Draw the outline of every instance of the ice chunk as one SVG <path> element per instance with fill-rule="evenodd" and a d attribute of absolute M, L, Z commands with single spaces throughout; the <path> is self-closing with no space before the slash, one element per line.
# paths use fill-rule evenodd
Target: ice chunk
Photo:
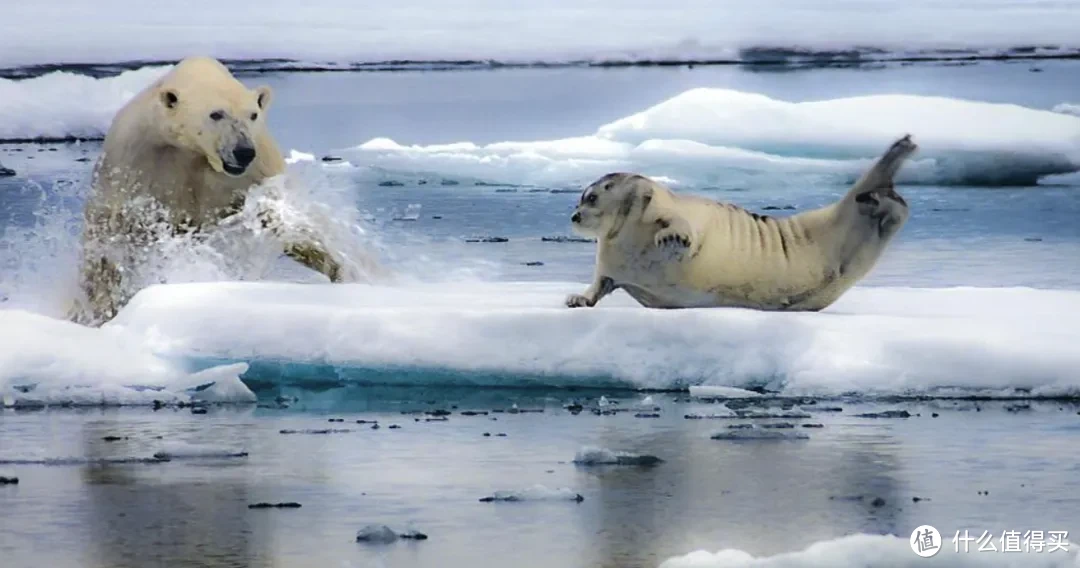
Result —
<path fill-rule="evenodd" d="M 1080 116 L 1080 104 L 1064 103 L 1060 103 L 1062 104 L 1055 105 L 1052 110 L 1059 113 L 1068 114 L 1078 116 Z"/>
<path fill-rule="evenodd" d="M 588 446 L 580 449 L 575 456 L 573 463 L 580 465 L 630 465 L 634 466 L 641 465 L 655 465 L 664 461 L 654 455 L 644 455 L 621 451 L 615 451 L 603 448 Z"/>
<path fill-rule="evenodd" d="M 0 392 L 5 406 L 44 406 L 55 405 L 100 406 L 168 404 L 196 401 L 223 403 L 246 403 L 254 401 L 254 395 L 238 377 L 248 369 L 245 363 L 215 366 L 193 374 L 186 371 L 184 366 L 156 355 L 146 346 L 144 337 L 115 328 L 91 328 L 21 310 L 0 310 Z"/>
<path fill-rule="evenodd" d="M 153 454 L 154 458 L 167 460 L 190 459 L 240 458 L 248 456 L 248 452 L 241 449 L 207 444 L 193 444 L 185 442 L 174 441 L 164 444 L 162 448 Z"/>
<path fill-rule="evenodd" d="M 142 89 L 167 72 L 170 67 L 156 66 L 124 72 L 117 76 L 100 79 L 68 72 L 55 72 L 39 77 L 23 80 L 0 79 L 0 99 L 5 102 L 0 108 L 0 140 L 48 138 L 99 138 L 104 136 L 116 112 Z M 70 95 L 75 92 L 79 93 L 78 98 Z"/>
<path fill-rule="evenodd" d="M 409 530 L 402 533 L 398 533 L 385 525 L 372 524 L 366 526 L 359 530 L 356 537 L 356 541 L 377 544 L 386 544 L 394 542 L 399 539 L 418 540 L 425 540 L 428 538 L 426 534 L 415 530 Z"/>
<path fill-rule="evenodd" d="M 1064 552 L 1056 551 L 1054 555 L 1035 552 L 1014 552 L 1003 554 L 972 553 L 966 554 L 953 552 L 949 543 L 942 543 L 942 552 L 926 559 L 916 555 L 907 539 L 889 535 L 855 534 L 812 544 L 803 550 L 759 557 L 738 549 L 727 549 L 714 553 L 699 551 L 664 561 L 659 568 L 819 568 L 888 566 L 892 568 L 921 568 L 925 566 L 937 566 L 955 568 L 1077 568 L 1079 560 L 1075 549 Z"/>
<path fill-rule="evenodd" d="M 758 398 L 762 396 L 760 393 L 740 388 L 721 386 L 698 385 L 689 387 L 690 396 L 698 398 L 723 399 L 733 399 Z"/>
<path fill-rule="evenodd" d="M 733 309 L 647 310 L 619 291 L 592 310 L 570 310 L 561 306 L 566 293 L 579 292 L 583 284 L 554 282 L 373 285 L 227 282 L 159 285 L 142 290 L 106 330 L 85 331 L 21 316 L 0 327 L 1 385 L 26 384 L 25 372 L 41 383 L 58 376 L 73 385 L 111 376 L 110 384 L 144 383 L 158 366 L 161 385 L 169 382 L 174 371 L 163 359 L 213 364 L 239 360 L 250 364 L 246 379 L 304 381 L 316 369 L 333 372 L 338 380 L 372 384 L 504 386 L 624 386 L 646 388 L 675 388 L 699 385 L 741 387 L 759 385 L 767 377 L 769 388 L 786 396 L 833 395 L 856 392 L 866 395 L 969 395 L 976 392 L 1035 397 L 1080 394 L 1080 354 L 1074 343 L 1080 332 L 1080 291 L 1015 288 L 953 288 L 931 289 L 856 287 L 822 313 L 780 313 Z M 121 348 L 108 341 L 144 336 L 150 343 Z"/>
<path fill-rule="evenodd" d="M 985 185 L 1031 185 L 1043 177 L 1080 171 L 1080 117 L 1016 105 L 917 95 L 872 95 L 816 101 L 793 102 L 774 99 L 762 94 L 715 88 L 691 89 L 640 112 L 599 127 L 593 134 L 559 140 L 503 142 L 481 146 L 469 142 L 427 146 L 406 146 L 387 139 L 372 140 L 352 150 L 358 160 L 392 170 L 423 171 L 500 183 L 579 186 L 613 170 L 632 170 L 656 177 L 674 177 L 687 186 L 703 185 L 719 168 L 766 173 L 814 173 L 853 182 L 895 138 L 911 132 L 920 146 L 917 155 L 897 174 L 898 183 Z"/>
<path fill-rule="evenodd" d="M 737 441 L 776 440 L 805 440 L 809 439 L 809 435 L 796 431 L 783 431 L 782 429 L 764 428 L 755 427 L 751 427 L 732 429 L 714 434 L 710 438 L 714 440 Z"/>
<path fill-rule="evenodd" d="M 155 464 L 168 462 L 169 458 L 159 457 L 125 456 L 121 457 L 98 458 L 76 457 L 19 458 L 6 458 L 0 457 L 0 465 L 29 465 L 62 466 L 103 465 L 132 464 Z"/>
<path fill-rule="evenodd" d="M 502 490 L 494 492 L 492 496 L 481 498 L 479 502 L 508 502 L 531 501 L 571 501 L 580 502 L 585 499 L 582 495 L 568 488 L 549 488 L 540 484 L 521 490 Z"/>

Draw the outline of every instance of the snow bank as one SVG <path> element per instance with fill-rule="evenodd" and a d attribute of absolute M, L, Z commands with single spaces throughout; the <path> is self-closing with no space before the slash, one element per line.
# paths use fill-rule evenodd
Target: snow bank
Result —
<path fill-rule="evenodd" d="M 855 568 L 868 568 L 876 566 L 888 566 L 892 568 L 920 568 L 927 566 L 958 568 L 1077 568 L 1080 564 L 1075 547 L 1066 552 L 979 552 L 973 543 L 966 553 L 962 542 L 957 553 L 951 540 L 953 535 L 942 535 L 942 549 L 933 557 L 923 558 L 915 554 L 906 539 L 890 535 L 855 534 L 833 540 L 818 542 L 800 551 L 762 557 L 756 557 L 739 549 L 728 549 L 717 552 L 697 551 L 681 557 L 671 558 L 660 564 L 660 568 L 832 568 L 836 567 Z M 1000 548 L 1000 544 L 995 541 L 995 546 Z"/>
<path fill-rule="evenodd" d="M 80 406 L 147 405 L 159 401 L 166 404 L 185 402 L 254 402 L 255 396 L 238 378 L 249 368 L 243 363 L 213 367 L 197 373 L 189 373 L 180 365 L 157 356 L 145 347 L 143 338 L 115 329 L 95 329 L 19 310 L 0 310 L 0 398 L 4 406 L 76 405 Z"/>
<path fill-rule="evenodd" d="M 786 54 L 825 59 L 850 57 L 853 50 L 865 57 L 893 57 L 921 52 L 966 49 L 965 53 L 1061 53 L 1077 45 L 1075 29 L 1080 7 L 1070 2 L 1033 2 L 1029 0 L 917 1 L 863 0 L 857 3 L 816 0 L 739 0 L 725 3 L 722 10 L 709 0 L 676 0 L 660 3 L 647 0 L 603 0 L 585 3 L 569 0 L 524 3 L 499 0 L 460 0 L 450 11 L 438 0 L 352 3 L 341 0 L 314 0 L 301 5 L 292 2 L 228 3 L 205 0 L 171 3 L 113 0 L 77 4 L 66 0 L 40 0 L 6 12 L 0 22 L 0 66 L 82 62 L 115 62 L 175 59 L 195 52 L 231 59 L 295 59 L 316 64 L 401 61 L 436 62 L 449 60 L 525 62 L 681 60 L 717 59 L 753 61 Z"/>
<path fill-rule="evenodd" d="M 243 362 L 252 365 L 245 378 L 297 381 L 313 376 L 371 384 L 605 386 L 664 388 L 704 385 L 775 388 L 794 395 L 857 393 L 950 395 L 977 392 L 1043 396 L 1080 394 L 1080 353 L 1074 346 L 1080 334 L 1080 291 L 959 288 L 940 289 L 856 288 L 822 313 L 774 313 L 735 309 L 647 310 L 619 291 L 592 310 L 561 307 L 565 294 L 582 290 L 583 282 L 429 284 L 388 287 L 357 284 L 304 284 L 252 282 L 158 285 L 142 290 L 107 328 L 149 338 L 148 347 L 161 356 L 206 363 Z M 56 349 L 51 337 L 41 335 L 24 340 Z"/>
<path fill-rule="evenodd" d="M 696 88 L 683 93 L 643 111 L 602 126 L 591 135 L 552 141 L 498 143 L 480 146 L 469 142 L 424 146 L 408 146 L 380 137 L 353 148 L 354 162 L 374 164 L 393 171 L 420 171 L 498 183 L 545 185 L 582 185 L 611 170 L 633 170 L 694 185 L 717 178 L 719 168 L 729 178 L 747 171 L 777 174 L 806 173 L 854 179 L 898 137 L 911 132 L 921 149 L 897 177 L 900 182 L 976 185 L 1033 185 L 1043 176 L 1080 171 L 1080 117 L 1014 105 L 915 95 L 873 95 L 818 101 L 792 102 L 773 99 L 760 94 L 713 88 Z"/>
<path fill-rule="evenodd" d="M 128 71 L 114 77 L 96 79 L 89 76 L 66 72 L 55 72 L 31 79 L 21 80 L 0 79 L 0 140 L 50 138 L 97 138 L 105 135 L 115 113 L 141 90 L 168 71 L 170 67 L 148 67 L 132 71 Z"/>

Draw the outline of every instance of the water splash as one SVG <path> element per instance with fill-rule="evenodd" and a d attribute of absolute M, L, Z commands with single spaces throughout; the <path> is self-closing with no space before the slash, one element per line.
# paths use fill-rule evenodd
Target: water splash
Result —
<path fill-rule="evenodd" d="M 152 284 L 267 279 L 298 281 L 325 281 L 325 277 L 282 257 L 282 239 L 317 234 L 322 245 L 340 260 L 346 281 L 370 282 L 391 276 L 378 258 L 379 241 L 361 223 L 362 212 L 356 206 L 355 187 L 311 164 L 293 163 L 287 175 L 272 178 L 252 189 L 242 209 L 199 234 L 175 234 L 171 226 L 162 221 L 142 221 L 150 237 L 136 252 L 140 267 L 138 274 L 125 275 L 127 291 L 132 292 Z M 0 232 L 0 307 L 24 309 L 53 317 L 65 318 L 71 306 L 82 297 L 77 284 L 82 252 L 83 207 L 88 193 L 89 176 L 66 177 L 47 184 L 28 180 L 10 201 L 24 215 Z M 142 219 L 167 219 L 158 208 L 149 203 L 138 205 Z"/>

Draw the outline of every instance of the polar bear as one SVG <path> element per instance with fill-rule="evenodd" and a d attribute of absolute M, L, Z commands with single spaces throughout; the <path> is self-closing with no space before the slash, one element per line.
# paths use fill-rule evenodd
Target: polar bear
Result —
<path fill-rule="evenodd" d="M 80 274 L 81 296 L 68 315 L 76 322 L 97 326 L 112 318 L 140 287 L 138 273 L 146 258 L 139 253 L 161 236 L 185 233 L 198 235 L 222 219 L 240 210 L 251 188 L 286 171 L 286 163 L 265 122 L 273 93 L 267 85 L 248 90 L 217 60 L 207 57 L 192 57 L 182 61 L 118 110 L 106 136 L 102 153 L 93 170 L 91 191 L 84 209 L 83 258 Z M 337 282 L 358 278 L 343 266 L 343 258 L 326 248 L 317 227 L 284 230 L 272 211 L 259 215 L 265 225 L 280 236 L 286 255 Z"/>
<path fill-rule="evenodd" d="M 900 166 L 918 148 L 908 135 L 893 143 L 886 153 L 860 178 L 841 200 L 828 206 L 787 217 L 777 218 L 755 214 L 736 206 L 696 196 L 677 195 L 660 184 L 639 174 L 619 173 L 605 175 L 585 188 L 571 219 L 575 232 L 598 238 L 597 258 L 593 282 L 583 294 L 571 294 L 566 300 L 567 307 L 591 307 L 614 290 L 623 289 L 643 306 L 657 308 L 736 307 L 775 311 L 818 311 L 832 304 L 872 269 L 890 242 L 909 218 L 909 206 L 893 188 L 893 179 Z"/>

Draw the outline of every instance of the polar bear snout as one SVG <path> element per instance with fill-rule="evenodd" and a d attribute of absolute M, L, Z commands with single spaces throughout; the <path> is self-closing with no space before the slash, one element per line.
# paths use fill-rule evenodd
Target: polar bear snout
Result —
<path fill-rule="evenodd" d="M 249 142 L 245 141 L 241 141 L 231 148 L 220 153 L 222 160 L 222 168 L 227 175 L 234 176 L 242 176 L 257 156 L 255 147 Z"/>
<path fill-rule="evenodd" d="M 249 146 L 237 146 L 232 153 L 236 164 L 246 169 L 246 167 L 252 163 L 256 156 L 256 152 L 254 148 Z"/>

